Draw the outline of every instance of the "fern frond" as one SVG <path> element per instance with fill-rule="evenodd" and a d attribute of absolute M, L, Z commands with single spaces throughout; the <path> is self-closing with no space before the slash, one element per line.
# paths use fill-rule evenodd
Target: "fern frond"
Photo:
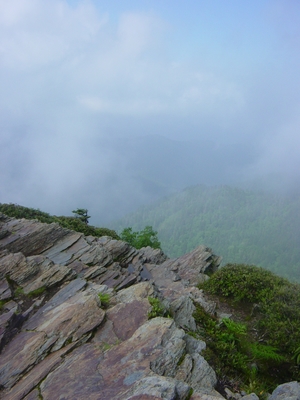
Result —
<path fill-rule="evenodd" d="M 285 359 L 285 357 L 277 353 L 277 349 L 274 347 L 269 345 L 265 345 L 257 343 L 255 343 L 250 345 L 250 349 L 252 354 L 256 359 L 261 360 L 273 360 L 278 362 L 286 360 Z"/>

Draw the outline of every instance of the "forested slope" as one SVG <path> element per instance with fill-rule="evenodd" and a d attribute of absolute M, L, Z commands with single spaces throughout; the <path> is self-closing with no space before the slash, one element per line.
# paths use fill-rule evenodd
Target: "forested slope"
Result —
<path fill-rule="evenodd" d="M 212 247 L 215 253 L 223 256 L 223 263 L 233 262 L 259 265 L 294 280 L 300 280 L 300 196 L 286 197 L 267 193 L 250 191 L 226 186 L 219 186 L 211 187 L 199 185 L 170 196 L 150 206 L 144 207 L 137 212 L 129 215 L 116 223 L 114 228 L 119 229 L 132 225 L 133 229 L 140 229 L 146 225 L 151 225 L 157 231 L 164 251 L 171 257 L 177 257 L 191 250 L 200 244 Z"/>

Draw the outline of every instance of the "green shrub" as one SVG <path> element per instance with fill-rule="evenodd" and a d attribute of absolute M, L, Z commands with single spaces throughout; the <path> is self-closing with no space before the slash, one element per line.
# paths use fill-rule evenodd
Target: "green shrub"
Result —
<path fill-rule="evenodd" d="M 50 223 L 54 222 L 52 217 L 47 213 L 41 211 L 37 209 L 31 208 L 26 207 L 11 203 L 9 204 L 3 203 L 5 204 L 0 204 L 0 212 L 8 216 L 20 219 L 22 218 L 29 219 L 37 219 L 42 222 L 49 223 Z"/>
<path fill-rule="evenodd" d="M 131 227 L 126 228 L 121 232 L 120 236 L 121 240 L 125 241 L 137 249 L 141 249 L 140 248 L 149 246 L 155 249 L 161 248 L 161 244 L 158 239 L 157 236 L 157 232 L 153 230 L 154 229 L 150 226 L 146 226 L 142 231 L 134 232 L 133 231 Z"/>
<path fill-rule="evenodd" d="M 248 392 L 255 391 L 262 399 L 269 388 L 273 388 L 277 385 L 273 376 L 270 380 L 269 374 L 269 370 L 287 359 L 284 356 L 277 353 L 275 348 L 255 342 L 255 338 L 250 332 L 246 324 L 225 318 L 219 322 L 215 317 L 205 312 L 199 304 L 195 304 L 196 310 L 193 315 L 197 324 L 197 330 L 198 338 L 203 339 L 207 345 L 204 355 L 207 360 L 214 368 L 219 376 L 226 377 L 230 381 L 236 380 L 238 376 L 240 388 Z M 255 364 L 255 371 L 253 366 Z"/>
<path fill-rule="evenodd" d="M 101 308 L 107 308 L 109 306 L 110 300 L 110 294 L 106 293 L 99 293 L 98 296 L 100 300 L 101 304 Z"/>
<path fill-rule="evenodd" d="M 246 334 L 244 325 L 235 322 L 228 319 L 223 319 L 220 324 L 216 318 L 205 312 L 205 311 L 199 304 L 195 304 L 196 309 L 193 315 L 197 325 L 199 335 L 205 340 L 210 351 L 208 357 L 215 366 L 218 369 L 228 373 L 239 371 L 245 371 L 247 368 L 248 357 L 241 351 L 241 344 L 240 346 L 241 337 Z"/>
<path fill-rule="evenodd" d="M 148 313 L 148 317 L 149 319 L 157 317 L 168 317 L 169 315 L 168 311 L 161 302 L 158 298 L 150 297 L 148 297 L 148 300 L 150 304 L 152 307 L 150 311 Z"/>
<path fill-rule="evenodd" d="M 243 301 L 255 303 L 264 301 L 272 298 L 275 290 L 290 282 L 276 275 L 271 272 L 259 267 L 240 264 L 228 264 L 219 270 L 207 281 L 201 286 L 211 293 L 221 295 L 225 297 L 229 297 L 238 302 Z"/>
<path fill-rule="evenodd" d="M 226 355 L 219 354 L 219 360 L 226 363 L 230 360 L 231 364 L 245 376 L 249 376 L 249 365 L 253 363 L 258 366 L 258 374 L 251 380 L 258 386 L 262 385 L 263 380 L 271 387 L 282 382 L 282 380 L 300 380 L 299 370 L 294 365 L 300 361 L 300 352 L 299 348 L 300 338 L 300 285 L 292 283 L 274 274 L 259 267 L 233 264 L 228 264 L 217 272 L 208 280 L 199 286 L 209 293 L 220 296 L 221 301 L 229 303 L 239 314 L 244 316 L 243 324 L 224 319 L 220 326 L 212 317 L 209 323 L 208 317 L 202 318 L 199 324 L 199 332 L 212 335 L 213 339 L 207 339 L 213 353 L 216 359 L 218 351 Z M 197 310 L 196 317 L 201 317 L 202 311 Z M 244 384 L 249 384 L 246 379 Z M 234 372 L 228 369 L 229 373 Z"/>
<path fill-rule="evenodd" d="M 277 362 L 285 361 L 287 359 L 282 355 L 278 354 L 278 349 L 272 346 L 259 343 L 250 343 L 249 348 L 253 357 L 253 361 L 254 360 L 266 361 L 273 360 Z"/>
<path fill-rule="evenodd" d="M 300 343 L 300 285 L 289 282 L 289 281 L 259 267 L 243 265 L 229 264 L 217 272 L 207 281 L 200 286 L 210 293 L 220 295 L 232 299 L 237 303 L 244 304 L 255 305 L 258 312 L 257 319 L 255 327 L 262 338 L 265 344 L 278 348 L 279 353 L 292 355 L 295 351 L 298 343 Z"/>
<path fill-rule="evenodd" d="M 247 328 L 245 324 L 240 323 L 236 322 L 229 318 L 224 318 L 223 317 L 222 322 L 226 327 L 229 332 L 237 338 L 240 336 L 245 336 Z"/>
<path fill-rule="evenodd" d="M 299 366 L 300 362 L 300 347 L 298 347 L 295 351 L 292 358 L 295 359 L 297 365 L 298 364 Z"/>

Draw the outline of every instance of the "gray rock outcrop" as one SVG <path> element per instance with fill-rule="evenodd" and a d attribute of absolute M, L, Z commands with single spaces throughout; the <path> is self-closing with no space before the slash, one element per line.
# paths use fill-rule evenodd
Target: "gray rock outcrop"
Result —
<path fill-rule="evenodd" d="M 278 386 L 273 392 L 271 396 L 270 395 L 269 400 L 300 400 L 300 385 L 298 382 L 294 381 L 292 382 L 286 383 Z"/>
<path fill-rule="evenodd" d="M 56 224 L 47 225 L 36 221 L 18 220 L 0 214 L 0 298 L 2 306 L 0 317 L 0 397 L 7 400 L 25 399 L 30 400 L 61 398 L 67 399 L 138 400 L 148 399 L 213 400 L 223 398 L 215 389 L 217 376 L 202 355 L 207 344 L 187 334 L 196 330 L 193 314 L 196 301 L 209 312 L 214 312 L 215 307 L 196 286 L 199 280 L 207 279 L 205 274 L 216 269 L 220 263 L 220 258 L 214 255 L 210 249 L 201 246 L 189 254 L 171 261 L 160 251 L 148 247 L 138 250 L 124 242 L 105 237 L 95 238 L 65 229 Z M 148 319 L 152 307 L 148 298 L 158 298 L 166 311 L 166 315 Z M 279 400 L 283 389 L 294 400 L 296 383 L 292 383 L 271 396 L 271 400 Z"/>

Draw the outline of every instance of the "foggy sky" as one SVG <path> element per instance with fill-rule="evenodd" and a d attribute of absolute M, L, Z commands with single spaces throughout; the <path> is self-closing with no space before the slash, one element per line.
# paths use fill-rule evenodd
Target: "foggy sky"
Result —
<path fill-rule="evenodd" d="M 193 0 L 111 1 L 23 0 L 0 0 L 0 202 L 10 202 L 37 208 L 58 215 L 70 215 L 74 208 L 88 208 L 94 222 L 101 224 L 155 197 L 147 185 L 152 178 L 155 188 L 166 186 L 168 171 L 175 168 L 181 180 L 169 179 L 174 190 L 207 179 L 213 183 L 229 183 L 279 175 L 284 184 L 300 177 L 300 2 L 296 0 L 255 0 L 239 2 L 234 0 Z M 194 160 L 199 148 L 199 162 L 190 164 L 183 159 L 182 164 L 175 164 L 179 157 L 176 148 L 195 149 Z M 166 178 L 146 176 L 154 165 Z M 159 154 L 149 144 L 154 136 Z M 168 159 L 168 147 L 173 148 L 173 161 Z"/>

